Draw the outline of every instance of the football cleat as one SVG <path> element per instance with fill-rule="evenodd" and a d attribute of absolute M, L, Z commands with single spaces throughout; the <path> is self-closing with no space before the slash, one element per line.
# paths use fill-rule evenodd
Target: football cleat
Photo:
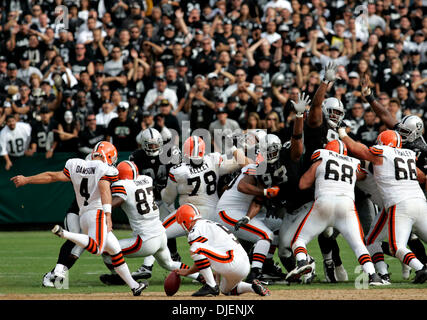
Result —
<path fill-rule="evenodd" d="M 256 279 L 252 281 L 252 288 L 254 291 L 256 293 L 261 296 L 270 296 L 271 294 L 270 290 L 262 285 L 260 281 Z"/>
<path fill-rule="evenodd" d="M 315 260 L 310 256 L 309 255 L 308 261 L 312 268 L 312 270 L 310 273 L 304 274 L 301 278 L 302 283 L 307 284 L 311 284 L 316 276 L 315 267 Z"/>
<path fill-rule="evenodd" d="M 55 287 L 54 282 L 53 274 L 51 272 L 47 272 L 49 273 L 44 274 L 42 282 L 42 286 L 45 287 Z"/>
<path fill-rule="evenodd" d="M 199 290 L 192 294 L 192 296 L 202 297 L 203 296 L 218 296 L 219 294 L 219 288 L 217 284 L 214 288 L 212 287 L 207 284 L 204 285 L 204 286 L 199 289 Z"/>
<path fill-rule="evenodd" d="M 291 282 L 302 277 L 301 276 L 311 273 L 313 269 L 313 263 L 309 263 L 307 259 L 297 261 L 297 267 L 293 270 L 287 274 L 286 279 L 287 281 Z"/>
<path fill-rule="evenodd" d="M 339 282 L 343 282 L 348 281 L 348 276 L 347 272 L 342 264 L 340 266 L 336 266 L 334 276 L 335 274 L 335 279 Z"/>
<path fill-rule="evenodd" d="M 377 273 L 374 273 L 369 275 L 369 285 L 372 286 L 379 286 L 384 285 L 384 283 L 382 279 Z"/>
<path fill-rule="evenodd" d="M 414 284 L 420 284 L 424 283 L 427 279 L 427 268 L 425 265 L 423 268 L 417 271 L 416 271 L 414 280 L 413 281 Z"/>
<path fill-rule="evenodd" d="M 100 275 L 100 281 L 107 285 L 124 285 L 125 283 L 125 281 L 117 274 L 104 274 Z"/>
<path fill-rule="evenodd" d="M 59 237 L 63 237 L 63 231 L 64 231 L 62 227 L 58 225 L 55 225 L 53 229 L 52 228 L 51 232 Z"/>
<path fill-rule="evenodd" d="M 262 277 L 262 273 L 261 268 L 251 268 L 251 270 L 249 274 L 246 279 L 246 282 L 252 283 L 253 280 L 258 279 L 256 280 L 261 280 Z"/>
<path fill-rule="evenodd" d="M 337 281 L 335 277 L 335 269 L 334 262 L 330 259 L 323 261 L 324 272 L 326 280 L 326 282 L 335 283 L 337 283 Z"/>
<path fill-rule="evenodd" d="M 139 281 L 139 286 L 137 288 L 133 288 L 132 290 L 133 296 L 140 296 L 143 290 L 147 288 L 148 286 L 148 282 L 144 281 L 140 282 Z"/>
<path fill-rule="evenodd" d="M 153 266 L 149 266 L 141 265 L 140 268 L 137 269 L 137 271 L 131 273 L 132 277 L 136 280 L 143 279 L 147 279 L 151 278 L 152 274 L 152 270 Z"/>
<path fill-rule="evenodd" d="M 278 281 L 283 280 L 286 278 L 286 274 L 283 273 L 282 270 L 278 264 L 273 261 L 273 259 L 266 259 L 263 265 L 261 278 L 266 281 Z"/>
<path fill-rule="evenodd" d="M 378 273 L 378 274 L 381 278 L 383 281 L 384 285 L 390 285 L 391 283 L 391 279 L 389 274 L 382 274 Z"/>

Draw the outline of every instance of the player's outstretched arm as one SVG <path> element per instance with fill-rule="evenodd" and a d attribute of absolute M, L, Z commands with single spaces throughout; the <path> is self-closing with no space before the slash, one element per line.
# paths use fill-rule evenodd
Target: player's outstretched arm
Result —
<path fill-rule="evenodd" d="M 17 188 L 23 186 L 27 184 L 47 184 L 60 181 L 65 182 L 71 181 L 70 180 L 70 178 L 69 178 L 65 175 L 63 171 L 50 172 L 49 170 L 49 172 L 45 172 L 32 176 L 27 177 L 22 175 L 19 175 L 11 178 L 10 180 L 14 182 L 14 183 Z"/>
<path fill-rule="evenodd" d="M 296 113 L 296 117 L 294 122 L 293 133 L 291 139 L 291 144 L 290 149 L 291 155 L 291 159 L 296 162 L 301 158 L 303 151 L 302 132 L 303 134 L 303 120 L 304 114 L 306 107 L 310 105 L 311 101 L 308 96 L 303 93 L 298 95 L 298 102 L 291 101 Z"/>
<path fill-rule="evenodd" d="M 362 88 L 361 91 L 362 95 L 368 102 L 376 114 L 386 126 L 389 129 L 394 129 L 394 128 L 398 122 L 385 107 L 376 100 L 369 86 L 369 76 L 365 74 L 362 78 L 361 83 Z"/>
<path fill-rule="evenodd" d="M 338 131 L 340 139 L 344 142 L 347 148 L 354 156 L 355 157 L 361 160 L 366 160 L 371 162 L 374 164 L 378 165 L 382 164 L 383 160 L 381 156 L 375 155 L 371 152 L 367 146 L 361 143 L 355 141 L 347 135 L 345 128 L 339 128 Z"/>
<path fill-rule="evenodd" d="M 169 178 L 168 178 L 166 187 L 165 188 L 161 190 L 161 197 L 164 202 L 168 205 L 172 204 L 175 200 L 178 195 L 177 187 L 177 183 L 171 179 L 175 179 L 173 175 L 169 174 Z"/>
<path fill-rule="evenodd" d="M 331 62 L 326 66 L 325 71 L 324 79 L 321 83 L 316 92 L 313 98 L 313 103 L 310 110 L 307 120 L 307 125 L 312 128 L 316 128 L 322 125 L 323 120 L 322 109 L 322 104 L 325 98 L 326 93 L 328 89 L 329 84 L 337 79 L 336 72 L 337 74 L 337 65 Z"/>

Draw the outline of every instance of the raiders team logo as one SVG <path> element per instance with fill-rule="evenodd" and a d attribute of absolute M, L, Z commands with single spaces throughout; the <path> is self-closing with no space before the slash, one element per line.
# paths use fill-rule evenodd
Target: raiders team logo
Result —
<path fill-rule="evenodd" d="M 416 124 L 417 130 L 422 130 L 422 123 L 421 122 L 417 122 Z"/>

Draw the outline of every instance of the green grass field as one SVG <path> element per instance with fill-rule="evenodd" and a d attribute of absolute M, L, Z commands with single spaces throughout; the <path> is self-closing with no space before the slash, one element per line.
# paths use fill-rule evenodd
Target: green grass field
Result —
<path fill-rule="evenodd" d="M 1 259 L 0 268 L 0 294 L 47 294 L 51 293 L 58 294 L 58 290 L 51 288 L 43 288 L 41 284 L 42 276 L 53 268 L 56 263 L 59 250 L 63 240 L 52 235 L 49 230 L 44 231 L 0 232 L 0 255 Z M 100 257 L 85 252 L 69 272 L 69 288 L 62 293 L 106 293 L 129 292 L 127 286 L 107 286 L 99 281 L 99 275 L 108 272 Z M 354 289 L 354 279 L 359 275 L 354 272 L 358 265 L 355 256 L 343 238 L 338 238 L 341 250 L 341 256 L 350 279 L 347 283 L 333 284 L 323 283 L 324 279 L 321 254 L 318 248 L 317 240 L 310 243 L 307 250 L 317 260 L 316 269 L 317 277 L 314 283 L 307 285 L 294 284 L 290 286 L 276 284 L 268 287 L 272 290 L 337 289 Z M 413 284 L 409 280 L 403 280 L 401 274 L 401 264 L 397 259 L 386 256 L 386 261 L 389 265 L 393 284 L 382 289 L 393 288 L 421 288 Z M 163 269 L 156 263 L 154 267 L 153 276 L 149 281 L 150 285 L 145 292 L 156 292 L 163 291 L 163 281 L 169 272 Z M 185 238 L 178 238 L 178 246 L 184 262 L 191 265 L 191 260 L 188 253 L 188 245 Z M 180 291 L 187 291 L 192 292 L 198 289 L 200 285 L 192 283 L 190 279 L 184 279 Z M 142 264 L 143 258 L 128 258 L 127 262 L 132 272 Z M 114 232 L 118 238 L 126 238 L 130 236 L 130 230 L 115 230 Z M 415 276 L 412 271 L 411 279 Z"/>

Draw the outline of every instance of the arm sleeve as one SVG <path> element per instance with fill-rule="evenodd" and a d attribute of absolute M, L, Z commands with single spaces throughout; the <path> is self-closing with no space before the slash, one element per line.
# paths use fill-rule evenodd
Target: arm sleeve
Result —
<path fill-rule="evenodd" d="M 167 184 L 165 188 L 161 190 L 161 197 L 164 202 L 169 205 L 173 203 L 175 200 L 178 194 L 177 187 L 178 189 L 178 183 L 177 185 L 176 179 L 173 173 L 169 173 L 169 178 L 168 176 Z"/>
<path fill-rule="evenodd" d="M 114 182 L 111 187 L 112 196 L 116 196 L 121 198 L 124 200 L 128 199 L 127 198 L 127 193 L 125 188 L 122 184 L 118 182 Z"/>

